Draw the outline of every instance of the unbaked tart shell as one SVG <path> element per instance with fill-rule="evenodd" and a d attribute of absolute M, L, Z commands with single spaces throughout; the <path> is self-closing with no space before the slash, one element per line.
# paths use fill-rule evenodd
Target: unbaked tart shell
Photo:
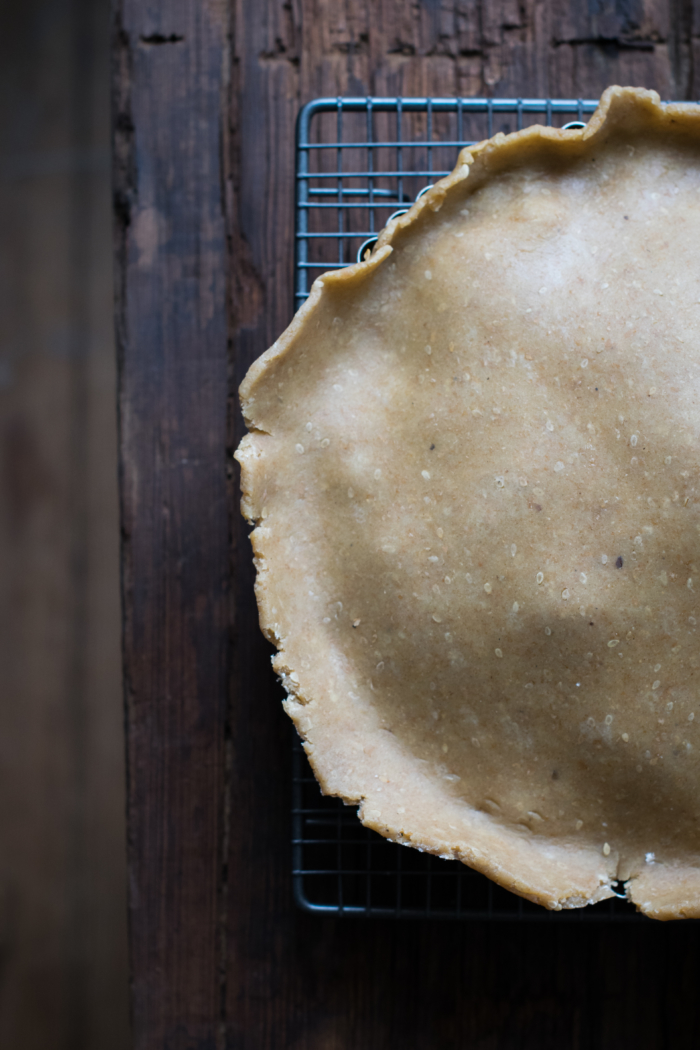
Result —
<path fill-rule="evenodd" d="M 578 907 L 608 898 L 620 882 L 640 910 L 661 920 L 700 914 L 700 106 L 662 103 L 653 91 L 611 87 L 583 131 L 533 127 L 462 150 L 455 170 L 385 228 L 367 261 L 320 277 L 289 328 L 251 368 L 240 390 L 249 433 L 240 444 L 244 515 L 251 521 L 261 627 L 278 650 L 273 662 L 287 692 L 286 706 L 323 790 L 357 806 L 363 823 L 395 841 L 466 863 L 510 890 L 551 909 Z"/>

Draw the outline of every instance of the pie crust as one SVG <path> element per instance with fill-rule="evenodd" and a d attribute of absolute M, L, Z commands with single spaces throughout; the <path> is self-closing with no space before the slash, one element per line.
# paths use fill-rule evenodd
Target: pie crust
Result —
<path fill-rule="evenodd" d="M 398 842 L 462 861 L 516 893 L 552 909 L 580 907 L 611 896 L 616 879 L 641 911 L 660 919 L 700 916 L 700 127 L 700 106 L 662 103 L 652 91 L 611 87 L 585 130 L 533 127 L 463 150 L 455 170 L 384 230 L 366 262 L 320 277 L 287 331 L 252 367 L 240 389 L 248 433 L 236 454 L 242 468 L 243 513 L 252 523 L 261 627 L 278 650 L 273 663 L 288 694 L 283 706 L 295 722 L 322 790 L 357 806 L 362 823 Z"/>

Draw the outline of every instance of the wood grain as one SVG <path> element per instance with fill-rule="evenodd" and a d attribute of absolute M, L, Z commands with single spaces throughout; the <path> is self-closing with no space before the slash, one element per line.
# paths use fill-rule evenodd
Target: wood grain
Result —
<path fill-rule="evenodd" d="M 135 1047 L 201 1050 L 215 1046 L 220 1010 L 220 913 L 225 800 L 224 737 L 228 680 L 228 511 L 225 462 L 227 390 L 226 246 L 221 177 L 223 114 L 222 72 L 226 59 L 226 10 L 211 3 L 146 3 L 126 0 L 115 7 L 116 220 L 119 275 L 117 331 L 118 335 L 125 680 L 128 745 L 128 794 L 131 954 Z"/>
<path fill-rule="evenodd" d="M 270 650 L 258 631 L 247 530 L 237 513 L 236 471 L 229 465 L 231 558 L 227 564 L 221 547 L 226 518 L 219 496 L 219 400 L 196 404 L 176 385 L 162 398 L 169 360 L 146 320 L 162 295 L 158 333 L 168 330 L 168 355 L 187 342 L 173 327 L 179 284 L 152 284 L 175 270 L 175 257 L 162 248 L 140 272 L 132 246 L 121 255 L 122 304 L 141 303 L 122 338 L 135 347 L 123 358 L 123 440 L 131 772 L 132 875 L 138 879 L 131 910 L 145 929 L 132 927 L 138 1047 L 161 1047 L 162 1032 L 183 1032 L 178 1047 L 204 1046 L 205 1012 L 214 1009 L 215 893 L 219 886 L 223 927 L 219 1045 L 238 1050 L 378 1050 L 391 1047 L 489 1050 L 695 1046 L 700 1033 L 691 990 L 698 978 L 698 931 L 694 925 L 620 927 L 475 925 L 338 920 L 304 915 L 292 906 L 290 871 L 290 731 L 269 666 Z M 680 98 L 696 90 L 697 12 L 684 3 L 608 0 L 584 6 L 559 0 L 411 0 L 258 0 L 233 0 L 223 184 L 229 253 L 230 383 L 235 389 L 252 361 L 278 336 L 292 316 L 294 122 L 299 105 L 317 95 L 380 94 L 596 96 L 611 82 L 641 84 Z M 128 147 L 124 164 L 138 163 L 137 177 L 158 163 L 157 150 L 168 149 L 187 173 L 194 161 L 168 134 L 188 117 L 170 72 L 165 90 L 138 55 L 135 28 L 128 28 L 123 69 L 116 81 L 132 85 L 129 107 L 140 149 Z M 214 646 L 167 648 L 190 607 L 190 591 L 175 585 L 156 599 L 195 534 L 203 573 L 196 582 L 212 634 L 223 648 L 220 568 L 230 573 L 230 701 L 225 719 L 219 691 L 227 654 Z M 153 430 L 160 419 L 172 426 L 178 409 L 178 425 L 197 446 L 211 483 L 206 521 L 200 506 L 205 491 L 188 473 L 177 491 L 170 490 L 173 540 L 154 531 L 165 483 L 148 462 L 159 447 Z M 176 68 L 194 108 L 219 75 L 203 63 L 196 85 L 182 65 Z M 196 346 L 189 318 L 183 314 L 194 361 L 208 344 L 221 381 L 221 344 L 204 330 Z M 190 913 L 178 899 L 166 866 L 191 842 L 181 882 Z M 210 185 L 202 186 L 200 208 L 212 224 L 219 185 L 212 164 Z M 242 422 L 232 396 L 228 435 L 228 455 L 242 436 Z M 190 828 L 192 792 L 203 802 L 209 791 L 198 838 Z M 225 868 L 221 871 L 215 830 L 227 811 Z M 177 942 L 163 928 L 172 916 L 184 925 L 185 938 Z M 167 969 L 176 986 L 150 978 L 147 967 Z M 184 751 L 174 719 L 192 734 L 192 753 Z M 194 752 L 213 764 L 193 777 Z M 189 776 L 189 794 L 173 790 L 177 777 Z M 204 723 L 202 690 L 215 698 Z M 191 33 L 171 19 L 159 31 Z M 129 27 L 143 24 L 127 0 Z M 185 199 L 181 194 L 168 219 L 177 221 Z M 211 128 L 219 121 L 218 102 L 211 98 Z M 163 838 L 168 806 L 171 840 Z M 193 676 L 192 692 L 177 684 Z M 182 746 L 163 749 L 174 735 Z M 197 956 L 182 958 L 185 945 Z"/>

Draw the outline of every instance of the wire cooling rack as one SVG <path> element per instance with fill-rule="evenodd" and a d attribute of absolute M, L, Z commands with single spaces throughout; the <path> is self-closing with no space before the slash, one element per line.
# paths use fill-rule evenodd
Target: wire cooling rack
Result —
<path fill-rule="evenodd" d="M 407 209 L 424 189 L 454 169 L 459 149 L 501 132 L 508 133 L 536 123 L 559 127 L 581 124 L 597 107 L 597 100 L 393 98 L 318 98 L 302 108 L 297 122 L 295 300 L 297 308 L 307 298 L 312 280 L 322 272 L 345 267 L 361 257 L 393 214 Z M 296 902 L 307 911 L 366 916 L 555 922 L 644 921 L 626 899 L 615 897 L 592 907 L 555 913 L 523 900 L 458 862 L 444 860 L 388 841 L 361 825 L 354 811 L 335 798 L 322 795 L 296 736 L 293 763 L 293 883 Z"/>
<path fill-rule="evenodd" d="M 311 912 L 373 917 L 450 919 L 455 920 L 502 920 L 539 922 L 642 921 L 642 917 L 626 899 L 615 897 L 584 909 L 550 912 L 511 893 L 457 861 L 449 861 L 388 841 L 360 824 L 354 808 L 344 806 L 338 798 L 322 795 L 296 735 L 293 746 L 292 855 L 294 896 L 299 907 Z"/>

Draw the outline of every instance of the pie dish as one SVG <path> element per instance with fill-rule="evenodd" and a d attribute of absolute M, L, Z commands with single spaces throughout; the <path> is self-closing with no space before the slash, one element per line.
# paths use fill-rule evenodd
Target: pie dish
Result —
<path fill-rule="evenodd" d="M 249 433 L 239 446 L 244 514 L 251 523 L 261 627 L 278 651 L 273 663 L 288 695 L 283 704 L 296 725 L 322 790 L 357 806 L 363 823 L 393 840 L 466 863 L 512 891 L 553 910 L 600 902 L 619 888 L 648 916 L 665 919 L 700 915 L 700 273 L 700 106 L 662 103 L 653 91 L 611 87 L 583 131 L 534 127 L 463 150 L 454 172 L 388 225 L 365 262 L 321 277 L 287 331 L 251 368 L 240 390 Z"/>

